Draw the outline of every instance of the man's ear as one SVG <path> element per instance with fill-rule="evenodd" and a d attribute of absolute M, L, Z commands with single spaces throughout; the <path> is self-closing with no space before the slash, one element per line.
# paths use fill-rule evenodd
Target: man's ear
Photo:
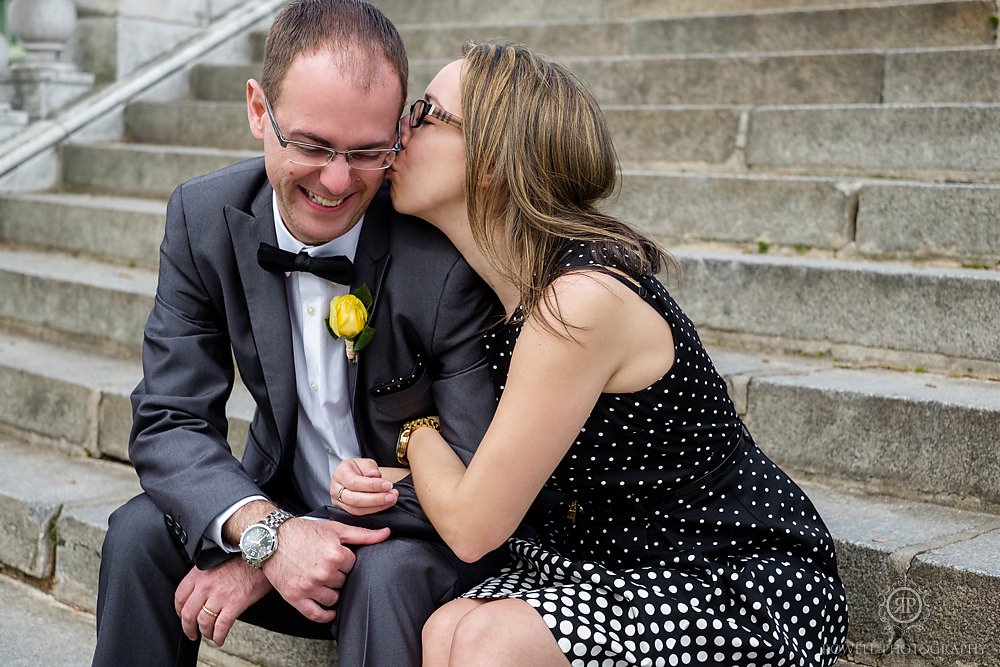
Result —
<path fill-rule="evenodd" d="M 267 113 L 263 89 L 260 83 L 256 80 L 251 78 L 247 81 L 246 88 L 247 116 L 251 133 L 257 140 L 263 140 L 265 131 L 265 125 L 270 122 L 267 118 Z"/>

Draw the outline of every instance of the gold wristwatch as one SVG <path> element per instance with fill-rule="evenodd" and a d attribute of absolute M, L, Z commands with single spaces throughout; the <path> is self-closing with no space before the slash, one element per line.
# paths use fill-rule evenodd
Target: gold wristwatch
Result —
<path fill-rule="evenodd" d="M 439 420 L 435 417 L 423 417 L 405 422 L 402 427 L 398 438 L 396 452 L 397 460 L 401 465 L 405 466 L 409 465 L 407 454 L 410 436 L 417 428 L 428 427 L 440 432 L 440 425 Z"/>

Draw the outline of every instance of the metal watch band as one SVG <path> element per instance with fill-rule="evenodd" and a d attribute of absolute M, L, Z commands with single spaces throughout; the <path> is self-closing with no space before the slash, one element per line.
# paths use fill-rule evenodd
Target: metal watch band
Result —
<path fill-rule="evenodd" d="M 282 509 L 279 508 L 274 510 L 263 519 L 261 523 L 274 530 L 275 530 L 284 522 L 289 519 L 294 518 L 294 515 Z"/>

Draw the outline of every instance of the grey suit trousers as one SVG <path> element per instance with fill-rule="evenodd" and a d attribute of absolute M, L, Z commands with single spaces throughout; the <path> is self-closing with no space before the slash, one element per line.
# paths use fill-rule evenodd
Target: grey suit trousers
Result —
<path fill-rule="evenodd" d="M 356 565 L 349 575 L 337 605 L 338 619 L 332 624 L 317 624 L 305 618 L 273 591 L 245 612 L 241 620 L 286 634 L 321 639 L 338 639 L 339 667 L 402 667 L 420 664 L 420 634 L 423 623 L 436 607 L 457 596 L 493 572 L 499 564 L 499 555 L 492 555 L 474 565 L 462 563 L 440 542 L 408 537 L 394 537 L 382 543 L 358 548 Z M 196 665 L 199 644 L 185 638 L 173 606 L 173 592 L 192 566 L 164 523 L 163 514 L 144 493 L 112 513 L 102 555 L 97 619 L 99 640 L 93 663 L 95 667 L 139 667 Z"/>

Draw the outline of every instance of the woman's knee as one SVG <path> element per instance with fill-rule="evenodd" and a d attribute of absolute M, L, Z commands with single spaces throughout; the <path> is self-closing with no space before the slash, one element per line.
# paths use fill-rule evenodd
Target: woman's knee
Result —
<path fill-rule="evenodd" d="M 465 615 L 483 603 L 479 600 L 465 599 L 458 599 L 447 603 L 439 608 L 431 615 L 423 626 L 422 639 L 424 645 L 432 647 L 446 647 L 450 646 L 457 625 Z"/>
<path fill-rule="evenodd" d="M 518 664 L 563 665 L 567 664 L 552 635 L 539 614 L 528 603 L 518 599 L 502 599 L 484 604 L 461 617 L 454 630 L 452 641 L 452 664 L 471 665 L 514 665 Z"/>

